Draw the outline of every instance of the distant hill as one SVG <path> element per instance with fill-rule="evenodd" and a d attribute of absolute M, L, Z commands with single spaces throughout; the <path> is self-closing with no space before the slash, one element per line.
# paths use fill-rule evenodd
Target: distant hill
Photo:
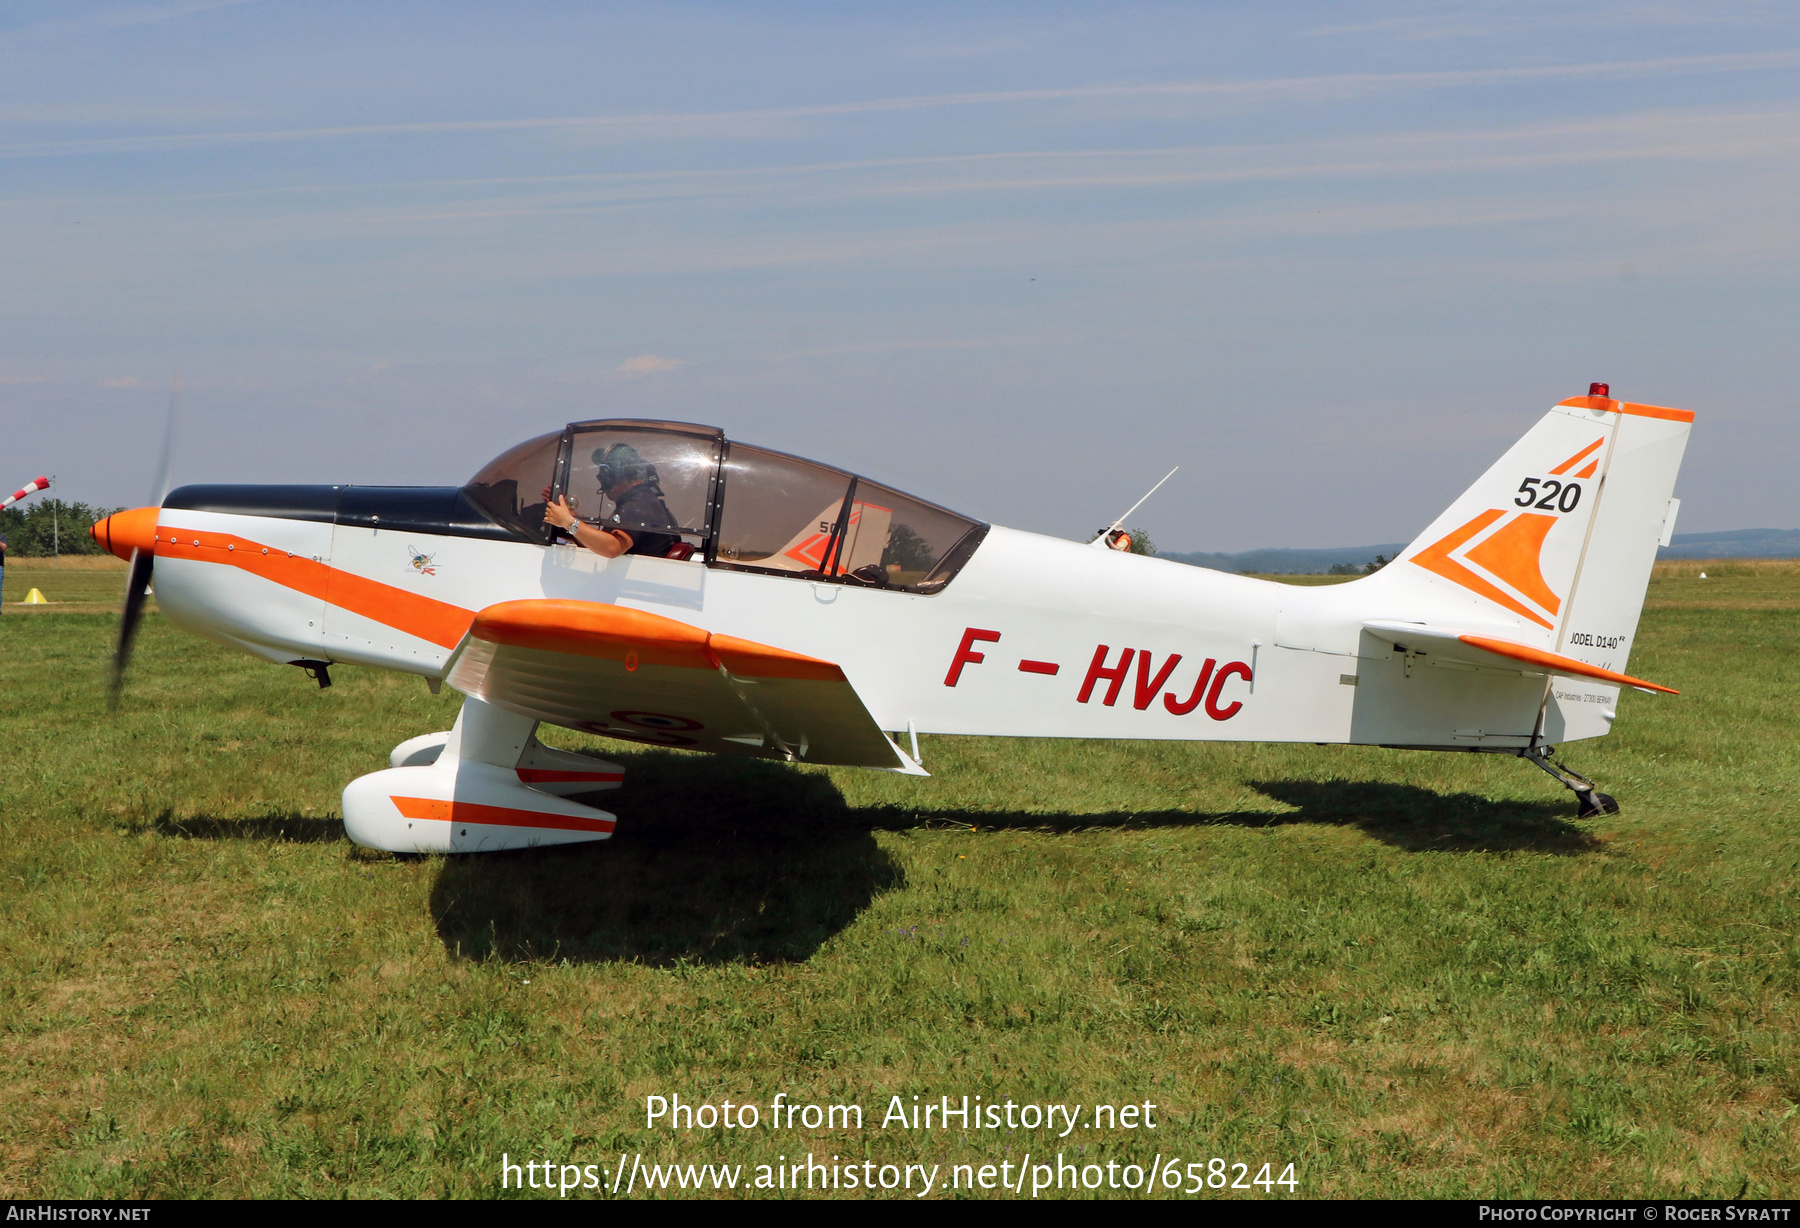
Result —
<path fill-rule="evenodd" d="M 1747 529 L 1713 533 L 1673 534 L 1671 546 L 1659 550 L 1659 558 L 1671 559 L 1718 558 L 1800 558 L 1800 530 Z"/>
<path fill-rule="evenodd" d="M 1159 553 L 1158 557 L 1205 568 L 1234 573 L 1283 574 L 1322 574 L 1335 565 L 1361 566 L 1373 560 L 1378 554 L 1391 558 L 1405 547 L 1405 543 L 1389 543 L 1363 547 L 1304 549 L 1261 549 L 1229 554 L 1200 552 L 1182 553 Z"/>
<path fill-rule="evenodd" d="M 1160 552 L 1159 558 L 1231 573 L 1284 574 L 1323 574 L 1335 565 L 1362 566 L 1379 555 L 1391 558 L 1405 548 L 1405 542 L 1356 547 L 1307 549 L 1265 549 L 1231 553 L 1190 552 L 1184 553 Z M 1800 558 L 1800 530 L 1748 529 L 1710 533 L 1674 534 L 1671 546 L 1659 550 L 1658 559 L 1737 558 Z"/>

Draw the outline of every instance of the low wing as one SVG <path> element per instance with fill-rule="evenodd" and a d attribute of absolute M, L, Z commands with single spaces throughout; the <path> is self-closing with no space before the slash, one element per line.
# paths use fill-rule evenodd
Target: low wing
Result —
<path fill-rule="evenodd" d="M 1671 688 L 1583 662 L 1567 656 L 1491 636 L 1429 626 L 1425 624 L 1388 621 L 1370 621 L 1362 624 L 1371 634 L 1400 648 L 1436 655 L 1442 659 L 1524 673 L 1590 678 L 1651 692 L 1678 694 Z"/>
<path fill-rule="evenodd" d="M 501 603 L 480 611 L 451 662 L 446 680 L 459 692 L 552 723 L 649 744 L 819 763 L 906 770 L 911 766 L 876 725 L 838 665 L 770 646 L 714 633 L 674 619 L 608 604 L 570 600 L 524 600 Z"/>

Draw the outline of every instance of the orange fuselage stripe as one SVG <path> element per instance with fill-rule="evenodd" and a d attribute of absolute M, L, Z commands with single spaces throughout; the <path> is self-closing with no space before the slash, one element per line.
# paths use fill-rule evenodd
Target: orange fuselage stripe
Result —
<path fill-rule="evenodd" d="M 737 637 L 711 634 L 704 629 L 656 614 L 602 603 L 557 599 L 508 601 L 474 612 L 232 534 L 161 527 L 154 543 L 157 557 L 228 565 L 451 650 L 471 631 L 487 642 L 624 661 L 631 669 L 642 663 L 715 670 L 721 663 L 734 675 L 842 682 L 844 675 L 835 664 Z"/>
<path fill-rule="evenodd" d="M 1614 671 L 1591 665 L 1572 658 L 1508 641 L 1475 635 L 1460 635 L 1460 641 L 1504 657 L 1548 668 L 1559 674 L 1588 677 L 1662 693 L 1679 694 L 1676 690 Z"/>
<path fill-rule="evenodd" d="M 155 548 L 156 557 L 228 565 L 448 649 L 458 646 L 474 618 L 472 611 L 344 571 L 315 560 L 230 534 L 159 526 Z"/>
<path fill-rule="evenodd" d="M 524 827 L 609 833 L 617 826 L 615 819 L 596 819 L 468 802 L 397 796 L 390 797 L 404 818 L 416 820 L 460 822 L 494 826 Z"/>

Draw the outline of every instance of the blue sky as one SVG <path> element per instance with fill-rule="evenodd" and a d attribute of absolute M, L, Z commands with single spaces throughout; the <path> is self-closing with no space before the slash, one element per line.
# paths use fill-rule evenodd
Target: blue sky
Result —
<path fill-rule="evenodd" d="M 1683 530 L 1799 525 L 1796 272 L 1800 272 L 1800 11 L 1776 4 L 901 5 L 80 3 L 0 7 L 0 482 L 56 472 L 64 498 L 143 503 L 173 371 L 186 385 L 175 480 L 459 482 L 508 443 L 579 417 L 654 416 L 720 424 L 733 436 L 836 462 L 989 520 L 1075 537 L 1107 522 L 1175 463 L 1183 470 L 1137 517 L 1167 550 L 1408 540 L 1553 402 L 1607 379 L 1617 396 L 1690 408 L 1699 415 L 1681 485 Z"/>

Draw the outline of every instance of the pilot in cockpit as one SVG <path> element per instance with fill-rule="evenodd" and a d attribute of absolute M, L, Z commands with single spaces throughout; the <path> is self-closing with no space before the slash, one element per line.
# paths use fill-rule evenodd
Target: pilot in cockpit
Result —
<path fill-rule="evenodd" d="M 589 549 L 607 559 L 627 554 L 665 557 L 682 540 L 677 534 L 646 531 L 664 527 L 675 529 L 678 524 L 665 503 L 654 465 L 645 462 L 632 445 L 620 443 L 593 451 L 592 460 L 601 495 L 612 501 L 613 509 L 598 525 L 580 519 L 565 496 L 547 504 L 545 519 Z"/>

